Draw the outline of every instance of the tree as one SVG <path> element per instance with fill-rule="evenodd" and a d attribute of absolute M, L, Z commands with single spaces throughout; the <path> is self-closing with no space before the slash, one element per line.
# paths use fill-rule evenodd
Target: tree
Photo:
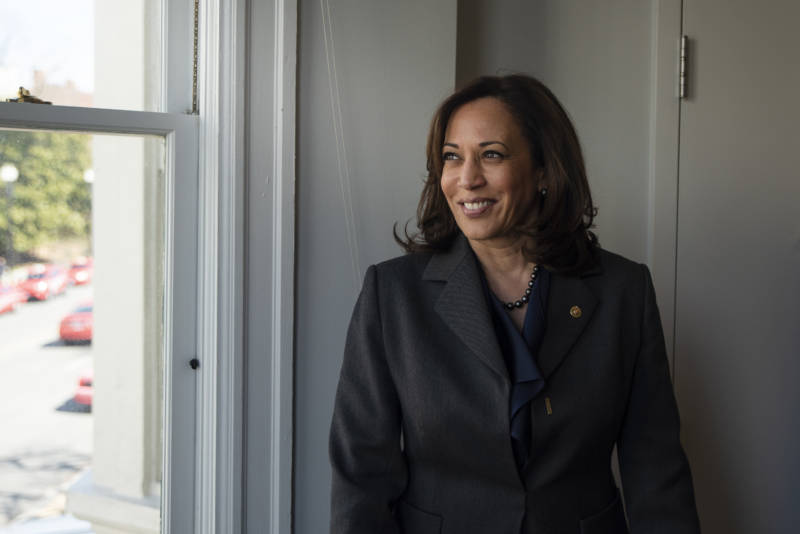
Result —
<path fill-rule="evenodd" d="M 19 178 L 13 185 L 13 199 L 10 207 L 5 194 L 0 215 L 0 255 L 7 256 L 10 248 L 7 237 L 10 218 L 14 249 L 19 252 L 29 252 L 34 248 L 43 244 L 67 238 L 89 237 L 91 232 L 91 188 L 83 179 L 85 170 L 91 167 L 90 137 L 84 134 L 53 132 L 36 132 L 0 130 L 0 163 L 13 163 L 19 171 Z"/>

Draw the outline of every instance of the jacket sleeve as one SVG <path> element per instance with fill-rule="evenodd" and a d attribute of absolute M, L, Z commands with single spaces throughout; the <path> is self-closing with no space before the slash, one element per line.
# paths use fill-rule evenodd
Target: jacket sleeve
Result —
<path fill-rule="evenodd" d="M 329 452 L 332 469 L 331 534 L 348 534 L 401 533 L 393 515 L 394 504 L 403 492 L 407 482 L 407 468 L 401 446 L 401 413 L 399 399 L 386 361 L 378 299 L 377 270 L 371 265 L 366 274 L 364 284 L 353 313 L 346 340 L 344 357 L 335 402 L 329 444 Z"/>
<path fill-rule="evenodd" d="M 625 418 L 618 441 L 618 453 L 627 513 L 632 534 L 698 534 L 700 531 L 689 464 L 680 442 L 680 424 L 677 406 L 670 377 L 662 327 L 655 299 L 655 293 L 649 271 L 646 266 L 641 265 L 644 301 L 639 352 L 635 363 Z"/>

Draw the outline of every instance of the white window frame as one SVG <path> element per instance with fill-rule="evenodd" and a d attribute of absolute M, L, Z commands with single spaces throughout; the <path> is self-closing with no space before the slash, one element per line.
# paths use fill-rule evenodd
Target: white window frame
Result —
<path fill-rule="evenodd" d="M 284 534 L 292 532 L 292 510 L 294 318 L 295 111 L 297 45 L 297 0 L 200 0 L 200 81 L 201 147 L 200 174 L 203 178 L 201 209 L 208 224 L 201 236 L 201 244 L 216 261 L 201 277 L 205 296 L 203 330 L 208 336 L 203 345 L 218 351 L 212 360 L 215 367 L 200 386 L 207 406 L 199 423 L 199 440 L 208 452 L 200 455 L 199 505 L 205 510 L 196 532 L 236 533 L 249 531 Z M 245 284 L 245 271 L 250 264 L 246 248 L 250 234 L 271 236 L 273 253 L 263 275 L 268 282 L 269 303 L 263 303 Z M 248 229 L 245 196 L 250 182 L 266 180 L 271 186 L 264 202 L 272 215 L 267 228 Z M 266 436 L 263 453 L 267 457 L 265 469 L 242 464 L 249 455 L 242 435 L 253 430 L 247 427 L 248 411 L 259 413 L 266 428 L 257 432 Z M 250 405 L 244 394 L 246 361 L 266 359 L 270 362 L 265 375 L 257 377 L 268 397 L 266 404 Z M 250 52 L 250 32 L 271 31 L 274 38 L 268 54 L 272 56 L 272 69 L 255 63 Z M 253 492 L 266 511 L 266 523 L 248 524 L 247 492 Z M 269 346 L 246 348 L 246 328 L 270 331 Z M 249 169 L 251 152 L 263 153 L 267 168 Z M 258 324 L 246 323 L 248 306 L 265 310 Z M 256 95 L 246 89 L 256 77 L 264 86 Z M 251 145 L 270 138 L 271 146 Z"/>
<path fill-rule="evenodd" d="M 197 323 L 194 317 L 197 299 L 197 163 L 197 116 L 28 104 L 2 103 L 0 107 L 0 127 L 29 129 L 161 136 L 165 139 L 167 159 L 166 163 L 165 294 L 164 375 L 164 439 L 162 485 L 162 532 L 191 533 L 195 503 L 186 489 L 194 486 L 194 422 L 196 406 L 196 373 L 188 364 L 197 353 Z"/>
<path fill-rule="evenodd" d="M 163 0 L 162 23 L 163 37 L 161 113 L 27 104 L 0 103 L 0 128 L 14 128 L 164 136 L 166 141 L 167 187 L 166 259 L 164 468 L 162 484 L 162 532 L 172 534 L 245 532 L 243 443 L 244 421 L 243 374 L 245 358 L 269 358 L 270 366 L 264 380 L 270 401 L 266 415 L 268 460 L 263 489 L 270 523 L 258 526 L 260 532 L 279 534 L 291 533 L 293 400 L 295 107 L 296 73 L 297 0 L 263 0 L 270 20 L 250 20 L 253 0 L 198 0 L 200 26 L 194 29 L 195 0 Z M 271 329 L 270 345 L 260 354 L 244 354 L 246 231 L 244 201 L 247 179 L 248 135 L 271 132 L 272 147 L 255 147 L 271 151 L 271 228 L 274 246 L 268 278 L 272 297 L 264 323 L 247 327 Z M 250 113 L 249 100 L 261 96 L 247 94 L 247 71 L 259 68 L 248 60 L 249 31 L 269 23 L 274 34 L 272 71 L 263 75 L 272 83 L 270 116 L 254 118 Z M 196 29 L 199 43 L 197 87 L 198 115 L 191 115 L 193 36 Z M 193 371 L 187 363 L 196 356 L 201 366 Z"/>

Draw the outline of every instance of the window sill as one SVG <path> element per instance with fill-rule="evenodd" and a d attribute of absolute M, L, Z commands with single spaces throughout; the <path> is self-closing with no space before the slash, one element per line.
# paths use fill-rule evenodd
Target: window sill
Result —
<path fill-rule="evenodd" d="M 108 489 L 95 485 L 91 469 L 82 475 L 67 489 L 67 511 L 76 517 L 91 522 L 94 534 L 158 534 L 160 530 L 160 497 L 152 497 L 134 498 L 124 495 L 119 495 Z"/>

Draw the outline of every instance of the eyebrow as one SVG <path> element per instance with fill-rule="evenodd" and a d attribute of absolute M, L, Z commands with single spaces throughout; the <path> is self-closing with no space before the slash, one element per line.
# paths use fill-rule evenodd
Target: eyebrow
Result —
<path fill-rule="evenodd" d="M 491 141 L 486 141 L 479 143 L 479 147 L 485 147 L 489 145 L 496 144 L 502 145 L 504 147 L 508 150 L 508 146 L 503 142 L 494 140 L 489 140 Z M 449 146 L 458 149 L 460 145 L 450 142 L 444 142 L 442 146 Z"/>

